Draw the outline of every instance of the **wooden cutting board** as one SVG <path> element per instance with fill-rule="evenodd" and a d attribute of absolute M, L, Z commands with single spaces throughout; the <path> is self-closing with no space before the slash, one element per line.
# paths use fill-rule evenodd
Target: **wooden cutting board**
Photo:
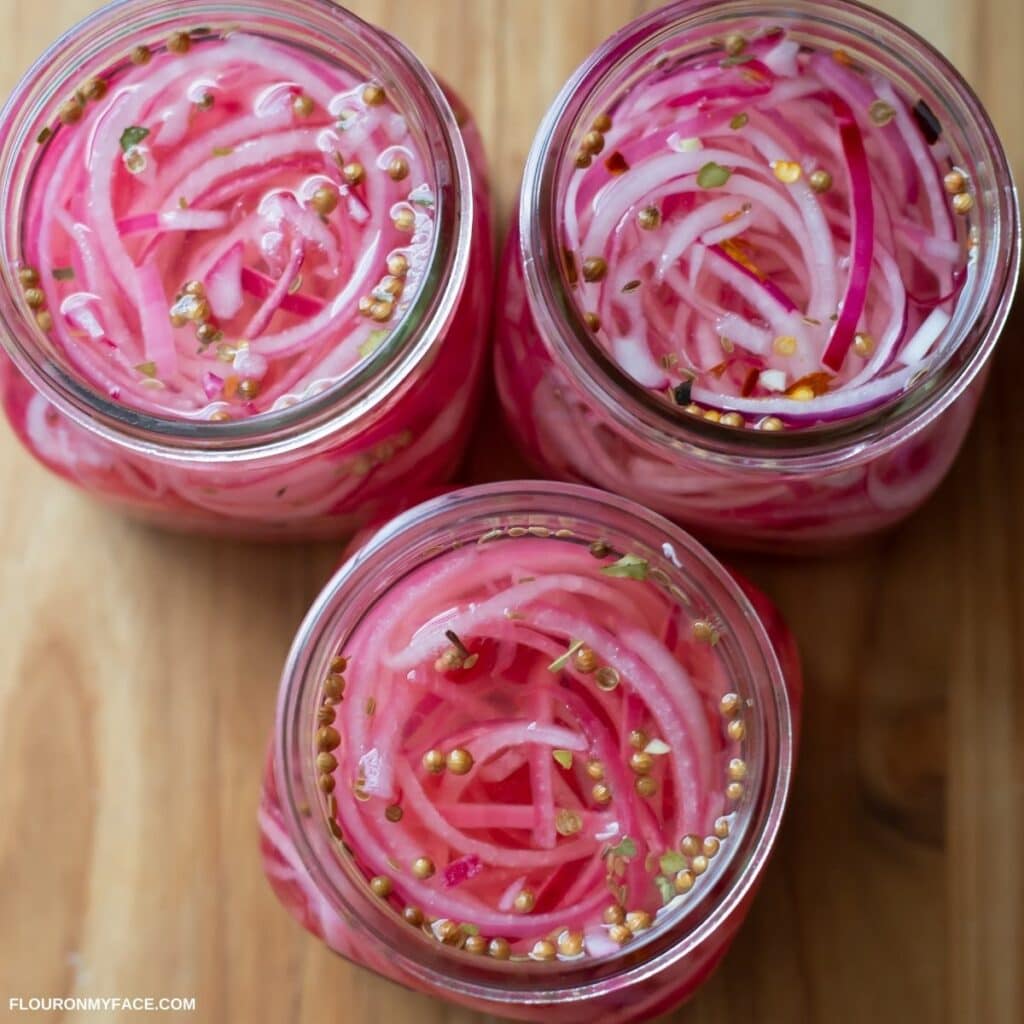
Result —
<path fill-rule="evenodd" d="M 478 1017 L 400 990 L 338 960 L 296 926 L 275 901 L 260 875 L 254 812 L 281 661 L 297 624 L 337 558 L 334 546 L 266 548 L 164 535 L 112 515 L 48 476 L 0 429 L 0 946 L 0 1016 L 13 995 L 195 995 L 199 1009 L 187 1019 L 218 1024 L 241 1022 L 469 1024 Z M 789 818 L 759 900 L 722 969 L 692 1004 L 671 1019 L 690 1024 L 914 1024 L 944 1021 L 1018 1024 L 1024 1017 L 1024 432 L 1024 323 L 1019 315 L 1007 332 L 979 418 L 954 472 L 926 510 L 898 532 L 848 557 L 809 563 L 738 562 L 781 603 L 803 645 L 808 687 L 803 755 Z M 488 143 L 500 223 L 507 222 L 532 132 L 566 75 L 612 30 L 654 4 L 624 0 L 352 0 L 356 12 L 391 29 L 445 76 L 474 108 Z M 887 0 L 883 5 L 944 49 L 979 90 L 1003 134 L 1018 174 L 1024 173 L 1024 3 L 1020 0 Z M 4 0 L 0 5 L 0 86 L 5 92 L 56 33 L 100 5 L 96 0 Z M 520 472 L 504 437 L 487 430 L 480 437 L 466 479 L 494 479 Z M 103 1014 L 41 1014 L 34 1020 L 92 1022 Z"/>

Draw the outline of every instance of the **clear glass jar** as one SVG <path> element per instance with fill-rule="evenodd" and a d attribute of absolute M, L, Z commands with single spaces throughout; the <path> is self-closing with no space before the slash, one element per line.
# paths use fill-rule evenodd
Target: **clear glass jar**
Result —
<path fill-rule="evenodd" d="M 789 791 L 801 694 L 800 666 L 792 638 L 770 602 L 711 558 L 695 541 L 669 522 L 623 498 L 576 485 L 520 481 L 479 486 L 447 494 L 405 513 L 379 531 L 338 570 L 301 626 L 285 668 L 259 815 L 265 873 L 282 903 L 301 924 L 345 958 L 418 991 L 504 1017 L 565 1022 L 647 1020 L 687 998 L 719 962 L 750 905 L 774 842 Z M 683 729 L 658 737 L 637 706 L 641 675 L 656 656 L 647 648 L 633 673 L 609 674 L 599 636 L 597 607 L 612 581 L 638 603 L 610 621 L 622 649 L 641 649 L 626 620 L 653 598 L 672 610 L 660 637 L 683 653 L 698 698 Z M 651 858 L 656 839 L 627 837 L 634 801 L 670 819 L 672 783 L 651 761 L 679 756 L 705 727 L 715 746 L 713 775 L 700 814 L 715 815 L 713 835 L 682 837 Z M 546 877 L 556 893 L 585 881 L 580 899 L 629 903 L 639 891 L 655 897 L 656 917 L 628 914 L 617 938 L 612 918 L 596 917 L 576 934 L 557 928 L 535 944 L 533 933 L 570 910 L 551 912 L 541 884 L 521 907 L 531 868 L 500 868 L 502 856 L 544 857 L 582 839 L 587 853 Z M 545 607 L 583 615 L 582 638 L 544 669 L 559 627 L 545 619 L 539 680 L 487 642 L 487 601 L 458 604 L 449 589 L 483 587 L 512 630 L 527 629 Z M 466 831 L 485 826 L 472 815 L 499 813 L 498 831 L 474 832 L 502 848 L 484 845 L 480 855 L 447 860 L 432 838 L 416 837 L 435 860 L 375 863 L 374 844 L 403 843 L 419 829 L 424 801 Z M 565 709 L 622 698 L 622 746 L 583 770 L 581 748 L 547 750 L 587 717 L 582 711 L 546 714 L 520 684 L 520 674 Z M 568 561 L 593 567 L 601 584 L 585 606 L 560 574 L 546 597 L 516 599 L 492 588 L 511 558 L 516 586 L 544 588 Z M 377 626 L 399 622 L 410 594 L 444 610 L 441 619 L 390 645 Z M 515 819 L 550 800 L 562 803 L 552 841 L 507 838 L 533 826 Z M 448 736 L 465 735 L 466 750 L 418 755 L 434 717 Z M 600 879 L 588 890 L 591 867 L 609 883 L 635 868 L 646 873 L 628 898 L 609 895 Z M 381 681 L 394 654 L 423 660 L 394 688 Z M 490 930 L 501 913 L 525 926 L 507 939 Z M 682 700 L 684 688 L 662 662 L 668 703 Z M 541 772 L 538 788 L 515 795 L 519 771 Z M 448 904 L 477 899 L 473 928 Z M 566 811 L 576 783 L 592 810 Z M 525 874 L 498 898 L 486 872 L 496 871 L 502 890 L 521 869 Z M 615 761 L 621 754 L 636 775 L 636 797 Z M 697 779 L 706 763 L 699 755 L 686 770 Z M 371 669 L 364 677 L 359 660 L 369 644 Z M 511 735 L 526 709 L 521 743 Z M 499 787 L 477 804 L 481 785 Z M 526 748 L 540 751 L 540 763 L 527 762 Z M 494 719 L 477 704 L 493 699 Z M 458 618 L 479 613 L 473 628 Z M 559 777 L 543 783 L 544 766 Z"/>
<path fill-rule="evenodd" d="M 465 107 L 397 40 L 326 0 L 195 0 L 184 9 L 176 0 L 121 0 L 104 7 L 56 42 L 25 75 L 1 114 L 0 187 L 2 263 L 0 289 L 0 388 L 7 417 L 24 445 L 51 470 L 97 496 L 165 525 L 236 535 L 275 538 L 343 535 L 410 501 L 408 497 L 447 479 L 467 444 L 478 401 L 492 269 L 489 200 L 480 136 Z M 27 198 L 41 148 L 36 139 L 59 139 L 65 98 L 94 76 L 106 82 L 133 65 L 129 54 L 162 52 L 175 32 L 188 34 L 195 55 L 204 41 L 249 31 L 378 83 L 401 116 L 433 177 L 434 235 L 426 254 L 419 288 L 384 343 L 338 377 L 293 404 L 225 422 L 137 411 L 86 382 L 37 323 L 17 268 L 25 266 L 23 231 Z"/>
<path fill-rule="evenodd" d="M 506 415 L 531 461 L 548 475 L 589 482 L 630 496 L 716 542 L 756 549 L 803 552 L 843 543 L 895 524 L 919 506 L 947 473 L 972 421 L 992 349 L 1005 322 L 1018 277 L 1020 226 L 1015 192 L 1005 154 L 978 99 L 947 60 L 914 33 L 876 10 L 840 0 L 800 0 L 783 4 L 733 0 L 712 4 L 683 0 L 641 17 L 605 42 L 569 80 L 539 129 L 526 167 L 518 216 L 507 251 L 496 364 L 498 386 Z M 906 97 L 923 99 L 938 118 L 951 159 L 973 184 L 973 205 L 967 218 L 975 256 L 950 322 L 937 345 L 938 357 L 898 395 L 869 410 L 833 422 L 786 430 L 751 429 L 755 422 L 727 424 L 702 418 L 700 408 L 684 409 L 627 376 L 606 352 L 578 310 L 564 264 L 561 211 L 587 133 L 642 74 L 722 50 L 723 38 L 734 32 L 745 38 L 776 24 L 806 47 L 840 53 L 852 64 L 879 71 Z"/>

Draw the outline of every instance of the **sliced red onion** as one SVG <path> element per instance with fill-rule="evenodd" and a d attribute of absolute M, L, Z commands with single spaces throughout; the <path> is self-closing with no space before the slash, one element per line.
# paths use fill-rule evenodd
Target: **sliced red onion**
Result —
<path fill-rule="evenodd" d="M 276 41 L 237 34 L 205 40 L 186 54 L 155 53 L 147 66 L 122 65 L 108 74 L 108 97 L 89 105 L 79 123 L 61 127 L 40 151 L 40 172 L 27 199 L 23 228 L 26 260 L 39 269 L 48 307 L 55 312 L 52 341 L 81 376 L 105 394 L 150 414 L 204 418 L 227 407 L 232 417 L 253 415 L 331 385 L 360 363 L 367 330 L 356 306 L 388 277 L 387 256 L 401 250 L 415 268 L 424 264 L 432 247 L 433 208 L 418 209 L 416 232 L 410 239 L 391 219 L 394 206 L 435 187 L 420 145 L 399 130 L 395 105 L 363 102 L 364 81 L 350 71 Z M 213 377 L 222 376 L 226 346 L 204 343 L 211 336 L 232 345 L 240 338 L 258 339 L 260 349 L 234 369 L 259 384 L 212 408 Z M 378 171 L 377 157 L 399 145 L 410 171 L 400 183 Z M 409 273 L 391 312 L 397 321 L 423 277 Z M 189 311 L 171 315 L 191 281 L 206 288 Z M 352 111 L 353 132 L 342 132 L 329 110 L 342 100 Z M 349 186 L 341 172 L 342 160 L 361 164 L 367 171 L 358 187 Z M 300 94 L 314 101 L 310 116 L 300 116 L 293 104 Z M 145 154 L 146 168 L 135 167 L 130 154 Z M 198 102 L 209 92 L 215 99 L 210 106 Z M 279 244 L 261 245 L 273 233 Z"/>
<path fill-rule="evenodd" d="M 244 266 L 245 252 L 243 243 L 239 242 L 233 246 L 217 261 L 204 278 L 208 298 L 214 315 L 220 320 L 232 320 L 241 312 L 245 301 L 242 284 L 242 275 Z"/>
<path fill-rule="evenodd" d="M 693 398 L 696 402 L 714 404 L 727 410 L 759 416 L 773 415 L 789 420 L 799 421 L 820 419 L 826 421 L 839 419 L 865 411 L 901 393 L 915 374 L 922 368 L 919 364 L 873 380 L 859 387 L 823 395 L 807 400 L 788 398 L 761 398 L 747 399 L 732 396 L 715 398 L 715 393 L 699 386 L 693 387 Z"/>
<path fill-rule="evenodd" d="M 606 881 L 623 886 L 623 903 L 656 916 L 667 902 L 653 878 L 662 871 L 659 858 L 689 832 L 707 836 L 724 805 L 725 767 L 736 746 L 718 725 L 720 697 L 735 681 L 709 646 L 698 655 L 693 629 L 676 629 L 668 641 L 662 627 L 677 605 L 658 584 L 606 574 L 614 559 L 595 559 L 584 544 L 533 539 L 463 547 L 418 570 L 390 592 L 345 640 L 347 687 L 335 721 L 342 739 L 334 772 L 337 820 L 354 863 L 368 877 L 386 875 L 393 889 L 385 898 L 397 908 L 414 904 L 435 919 L 470 923 L 485 937 L 506 937 L 516 953 L 528 954 L 538 938 L 553 931 L 598 929 L 609 897 Z M 633 730 L 647 731 L 653 793 L 643 796 L 630 763 Z M 593 650 L 601 669 L 583 673 L 572 660 L 583 642 Z M 429 771 L 423 759 L 431 751 L 450 751 L 447 770 Z M 459 666 L 439 657 L 452 648 L 474 661 Z M 613 799 L 595 790 L 594 762 Z M 456 773 L 451 758 L 456 750 L 465 769 Z M 403 869 L 429 857 L 424 870 Z"/>
<path fill-rule="evenodd" d="M 913 336 L 905 344 L 900 351 L 898 358 L 899 362 L 907 366 L 918 367 L 925 357 L 929 355 L 935 343 L 941 335 L 950 321 L 950 315 L 940 308 L 934 308 Z"/>
<path fill-rule="evenodd" d="M 874 204 L 869 164 L 862 135 L 850 109 L 843 100 L 834 96 L 832 101 L 842 141 L 853 206 L 853 229 L 850 273 L 838 320 L 834 327 L 822 358 L 822 363 L 834 371 L 839 370 L 854 339 L 854 335 L 866 302 L 874 244 Z"/>
<path fill-rule="evenodd" d="M 600 315 L 596 338 L 628 376 L 662 395 L 695 374 L 692 401 L 713 409 L 779 415 L 792 427 L 841 418 L 897 396 L 907 383 L 894 366 L 917 367 L 934 349 L 936 326 L 951 314 L 967 273 L 966 222 L 953 217 L 941 180 L 952 154 L 946 136 L 929 149 L 913 118 L 914 97 L 905 97 L 876 73 L 860 69 L 842 54 L 810 50 L 783 33 L 750 39 L 741 58 L 678 64 L 658 71 L 616 98 L 602 152 L 621 154 L 620 174 L 596 157 L 569 173 L 562 196 L 564 243 L 580 271 L 585 260 L 601 258 L 607 270 L 597 281 L 580 280 L 573 289 L 582 309 Z M 805 403 L 778 396 L 790 386 L 816 373 L 814 399 Z"/>
<path fill-rule="evenodd" d="M 170 307 L 158 267 L 154 264 L 146 264 L 136 270 L 139 284 L 139 304 L 147 354 L 155 366 L 160 379 L 169 380 L 176 374 L 178 367 L 178 358 L 168 311 Z"/>

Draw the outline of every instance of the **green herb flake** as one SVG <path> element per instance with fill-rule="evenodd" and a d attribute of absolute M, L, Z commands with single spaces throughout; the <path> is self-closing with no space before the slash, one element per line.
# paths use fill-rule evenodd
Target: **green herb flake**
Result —
<path fill-rule="evenodd" d="M 213 157 L 228 157 L 234 153 L 234 149 L 231 147 L 213 147 L 212 151 Z"/>
<path fill-rule="evenodd" d="M 748 123 L 749 119 L 747 113 L 739 113 L 732 118 L 729 123 L 730 129 L 735 130 L 741 129 Z"/>
<path fill-rule="evenodd" d="M 663 873 L 667 875 L 673 875 L 687 866 L 687 862 L 685 858 L 681 853 L 674 851 L 669 851 L 662 855 L 659 861 L 659 865 Z"/>
<path fill-rule="evenodd" d="M 75 278 L 75 272 L 73 268 L 69 267 L 59 267 L 52 270 L 52 275 L 55 280 L 63 281 L 72 280 Z"/>
<path fill-rule="evenodd" d="M 674 899 L 676 895 L 674 885 L 668 878 L 663 875 L 658 875 L 653 879 L 659 891 L 661 899 L 663 905 L 666 905 Z"/>
<path fill-rule="evenodd" d="M 635 554 L 625 554 L 615 562 L 609 565 L 602 567 L 601 572 L 608 576 L 618 578 L 627 578 L 637 580 L 645 580 L 649 572 L 649 563 Z"/>
<path fill-rule="evenodd" d="M 748 53 L 742 53 L 727 57 L 720 62 L 720 66 L 724 68 L 735 66 L 747 63 L 753 60 L 754 56 Z"/>
<path fill-rule="evenodd" d="M 635 842 L 628 836 L 624 836 L 618 845 L 609 849 L 606 854 L 611 857 L 616 857 L 631 858 L 637 856 L 637 848 Z"/>
<path fill-rule="evenodd" d="M 147 361 L 136 365 L 135 368 L 139 373 L 148 378 L 153 378 L 156 376 L 157 368 L 155 363 L 151 361 Z"/>
<path fill-rule="evenodd" d="M 130 126 L 124 130 L 120 138 L 120 146 L 125 153 L 136 147 L 151 134 L 148 128 L 137 126 Z"/>
<path fill-rule="evenodd" d="M 479 927 L 471 923 L 461 923 L 460 928 L 462 933 L 468 936 L 476 936 L 480 934 Z"/>
<path fill-rule="evenodd" d="M 367 338 L 359 347 L 359 355 L 363 358 L 368 357 L 380 348 L 389 335 L 391 331 L 378 329 L 370 332 Z"/>
<path fill-rule="evenodd" d="M 567 770 L 571 769 L 573 761 L 573 755 L 571 751 L 563 749 L 553 749 L 552 754 L 553 758 L 562 768 Z"/>
<path fill-rule="evenodd" d="M 569 661 L 572 657 L 583 645 L 583 640 L 575 640 L 571 644 L 567 651 L 562 654 L 548 665 L 548 670 L 553 673 L 557 673 L 563 670 L 567 666 Z"/>
<path fill-rule="evenodd" d="M 732 171 L 711 160 L 699 170 L 697 177 L 697 185 L 705 190 L 724 186 L 731 176 Z"/>
<path fill-rule="evenodd" d="M 621 291 L 627 294 L 632 292 L 640 288 L 642 284 L 641 280 L 635 279 L 628 281 L 622 288 Z"/>

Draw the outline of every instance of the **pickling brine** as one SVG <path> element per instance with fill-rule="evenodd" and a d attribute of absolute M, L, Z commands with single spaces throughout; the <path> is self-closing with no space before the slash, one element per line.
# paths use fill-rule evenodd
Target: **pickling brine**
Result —
<path fill-rule="evenodd" d="M 8 326 L 15 370 L 6 371 L 6 409 L 26 445 L 53 469 L 91 489 L 169 522 L 240 532 L 344 533 L 393 502 L 398 480 L 404 492 L 444 480 L 462 452 L 476 398 L 483 340 L 479 329 L 490 263 L 487 200 L 479 138 L 457 99 L 458 115 L 426 71 L 391 39 L 352 17 L 306 4 L 276 5 L 266 18 L 235 2 L 206 5 L 178 24 L 146 21 L 154 2 L 129 2 L 108 6 L 58 44 L 7 105 L 7 130 L 32 134 L 3 156 L 23 177 L 8 198 L 11 235 L 5 239 L 11 303 L 25 323 Z M 62 98 L 33 124 L 22 97 L 39 80 Z M 99 32 L 106 44 L 95 67 L 69 66 L 76 36 L 84 42 Z"/>
<path fill-rule="evenodd" d="M 260 813 L 264 862 L 270 883 L 293 915 L 337 952 L 395 980 L 496 1013 L 534 1020 L 645 1020 L 689 995 L 720 959 L 747 906 L 734 885 L 752 846 L 767 854 L 760 804 L 784 800 L 791 725 L 799 695 L 799 667 L 790 636 L 767 600 L 734 580 L 670 525 L 624 501 L 558 485 L 520 483 L 460 491 L 422 506 L 383 530 L 343 567 L 311 614 L 286 671 L 278 729 Z M 653 979 L 628 978 L 630 967 L 663 955 L 675 963 Z M 529 986 L 536 1005 L 518 998 Z M 696 939 L 711 917 L 720 923 Z"/>
<path fill-rule="evenodd" d="M 1002 324 L 1016 281 L 1018 215 L 1005 158 L 975 97 L 941 58 L 888 18 L 843 3 L 801 4 L 751 20 L 736 2 L 707 7 L 684 1 L 642 19 L 608 41 L 572 79 L 537 137 L 524 184 L 519 227 L 510 244 L 498 365 L 499 385 L 508 415 L 534 460 L 559 475 L 580 477 L 629 494 L 717 539 L 778 551 L 860 536 L 898 521 L 922 502 L 946 473 L 972 418 L 985 357 Z M 879 40 L 908 50 L 906 66 L 888 67 Z M 925 78 L 934 68 L 942 71 L 941 85 Z"/>

